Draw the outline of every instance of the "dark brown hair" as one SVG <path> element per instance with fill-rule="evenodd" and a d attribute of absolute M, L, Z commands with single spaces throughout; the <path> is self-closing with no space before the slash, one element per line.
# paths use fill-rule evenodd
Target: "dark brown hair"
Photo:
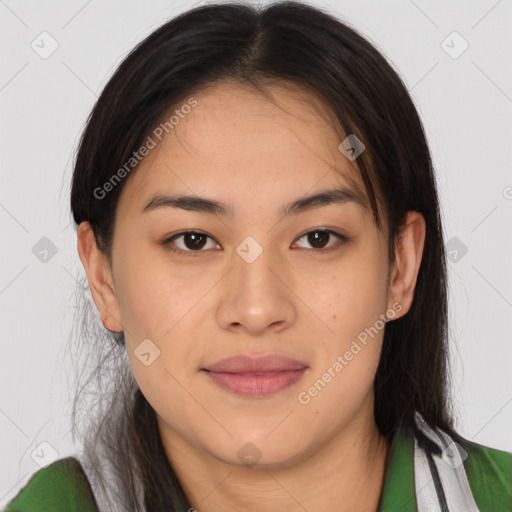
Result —
<path fill-rule="evenodd" d="M 237 3 L 212 4 L 187 11 L 159 27 L 129 53 L 109 80 L 93 109 L 79 143 L 72 182 L 71 209 L 76 226 L 86 220 L 92 225 L 99 248 L 110 258 L 117 201 L 128 175 L 100 200 L 94 192 L 131 158 L 165 113 L 201 89 L 227 79 L 264 93 L 266 83 L 283 82 L 311 91 L 331 109 L 344 134 L 356 134 L 367 148 L 356 160 L 377 226 L 381 230 L 383 214 L 388 226 L 389 262 L 394 261 L 395 241 L 407 211 L 419 211 L 426 220 L 426 240 L 412 307 L 406 315 L 386 325 L 380 361 L 374 383 L 376 425 L 389 440 L 401 423 L 414 428 L 414 414 L 417 410 L 431 427 L 454 433 L 450 409 L 447 340 L 447 284 L 445 252 L 436 183 L 426 137 L 416 109 L 401 78 L 374 45 L 332 14 L 304 3 L 282 2 L 263 7 Z M 85 404 L 85 385 L 78 387 L 72 421 L 78 425 L 78 411 L 82 411 L 84 421 L 84 448 L 89 457 L 93 485 L 100 486 L 105 468 L 98 455 L 107 460 L 115 477 L 109 492 L 128 510 L 140 510 L 135 482 L 139 480 L 143 490 L 143 502 L 146 510 L 176 510 L 184 495 L 164 453 L 156 424 L 155 414 L 134 381 L 129 367 L 123 335 L 108 332 L 98 320 L 92 301 L 82 292 L 77 327 L 92 370 L 84 384 L 96 386 L 98 402 Z"/>

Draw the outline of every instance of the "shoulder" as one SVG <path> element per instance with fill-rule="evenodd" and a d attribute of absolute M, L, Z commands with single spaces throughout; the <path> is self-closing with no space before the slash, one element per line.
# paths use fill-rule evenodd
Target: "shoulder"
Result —
<path fill-rule="evenodd" d="M 69 512 L 74 511 L 97 512 L 97 507 L 90 484 L 79 461 L 73 457 L 67 457 L 55 461 L 51 464 L 38 470 L 28 482 L 8 504 L 4 512 L 37 512 L 41 511 L 56 512 Z"/>
<path fill-rule="evenodd" d="M 430 500 L 435 493 L 440 501 L 448 500 L 453 502 L 462 510 L 479 510 L 483 512 L 512 512 L 512 453 L 473 442 L 452 429 L 443 430 L 429 426 L 420 414 L 416 412 L 415 419 L 416 428 L 415 430 L 416 442 L 422 445 L 418 452 L 423 463 L 426 455 L 430 467 L 431 479 L 434 483 L 434 490 L 426 494 Z M 416 463 L 414 469 L 421 469 Z"/>
<path fill-rule="evenodd" d="M 462 449 L 463 462 L 471 489 L 482 510 L 512 511 L 512 453 L 482 445 L 471 441 L 460 436 L 456 436 L 455 440 Z"/>

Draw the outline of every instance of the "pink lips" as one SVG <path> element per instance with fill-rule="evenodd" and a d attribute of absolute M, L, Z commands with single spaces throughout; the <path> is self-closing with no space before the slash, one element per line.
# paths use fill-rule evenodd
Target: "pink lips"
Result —
<path fill-rule="evenodd" d="M 253 397 L 265 397 L 273 394 L 290 386 L 303 376 L 308 367 L 305 363 L 282 356 L 277 355 L 257 356 L 239 355 L 227 358 L 207 367 L 202 370 L 220 386 L 242 396 Z"/>

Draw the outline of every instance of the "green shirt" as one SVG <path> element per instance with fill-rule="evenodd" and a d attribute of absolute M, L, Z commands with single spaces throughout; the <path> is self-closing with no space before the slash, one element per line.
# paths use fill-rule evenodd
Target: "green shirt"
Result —
<path fill-rule="evenodd" d="M 459 466 L 455 461 L 458 455 L 448 457 L 446 463 L 441 452 L 440 439 L 434 436 L 430 439 L 421 433 L 414 433 L 412 429 L 400 428 L 396 433 L 392 441 L 386 465 L 385 479 L 378 512 L 421 512 L 425 511 L 458 512 L 512 512 L 512 454 L 477 444 L 463 438 L 457 438 L 458 453 L 464 456 Z M 57 461 L 37 471 L 9 504 L 4 512 L 99 512 L 90 484 L 77 458 L 69 457 Z M 427 491 L 429 486 L 422 484 L 421 489 L 415 480 L 422 474 L 431 483 L 431 496 Z M 182 504 L 181 512 L 188 512 L 188 504 Z M 424 456 L 423 469 L 420 465 L 420 455 Z M 463 480 L 450 480 L 457 475 Z M 461 502 L 455 502 L 460 492 Z M 464 482 L 469 485 L 464 493 Z M 429 457 L 433 465 L 427 464 Z M 432 433 L 427 426 L 426 431 Z"/>

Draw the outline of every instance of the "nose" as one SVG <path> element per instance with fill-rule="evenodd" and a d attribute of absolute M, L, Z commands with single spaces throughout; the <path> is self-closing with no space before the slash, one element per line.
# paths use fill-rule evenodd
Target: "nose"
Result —
<path fill-rule="evenodd" d="M 292 291 L 293 286 L 291 273 L 287 269 L 285 264 L 272 254 L 270 249 L 266 249 L 253 261 L 245 259 L 237 253 L 233 253 L 233 267 L 222 282 L 220 300 L 217 311 L 217 320 L 223 329 L 244 332 L 249 335 L 260 336 L 267 331 L 279 332 L 288 328 L 294 323 L 297 314 L 296 303 L 297 298 Z"/>

